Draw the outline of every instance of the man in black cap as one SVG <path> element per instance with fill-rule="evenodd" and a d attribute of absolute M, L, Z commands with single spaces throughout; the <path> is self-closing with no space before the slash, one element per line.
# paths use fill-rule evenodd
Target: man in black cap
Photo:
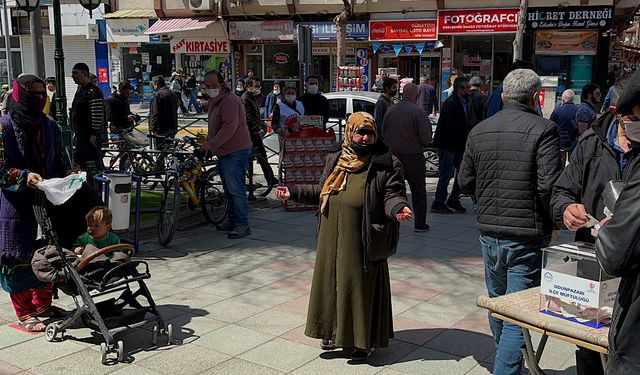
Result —
<path fill-rule="evenodd" d="M 638 197 L 640 193 L 640 157 L 638 157 L 640 142 L 640 71 L 637 71 L 632 77 L 618 102 L 616 118 L 627 139 L 631 142 L 631 151 L 624 157 L 629 161 L 622 179 L 625 185 L 615 205 L 614 214 L 610 220 L 605 219 L 599 224 L 603 227 L 598 232 L 595 246 L 597 258 L 603 270 L 610 275 L 622 278 L 618 289 L 618 293 L 613 311 L 609 334 L 609 354 L 605 374 L 637 374 L 640 370 L 640 337 L 637 333 L 640 326 L 640 245 L 640 201 Z"/>
<path fill-rule="evenodd" d="M 117 92 L 114 92 L 105 102 L 106 119 L 108 123 L 112 141 L 123 140 L 124 136 L 123 132 L 131 127 L 135 121 L 140 121 L 140 116 L 131 112 L 128 100 L 133 91 L 133 88 L 129 82 L 120 82 Z"/>
<path fill-rule="evenodd" d="M 102 164 L 100 146 L 102 141 L 101 136 L 104 126 L 104 101 L 102 91 L 91 81 L 89 67 L 84 63 L 76 63 L 72 70 L 72 78 L 78 87 L 74 97 L 70 111 L 70 122 L 75 135 L 75 160 L 82 170 L 87 171 L 92 182 L 93 180 L 92 176 L 97 170 L 102 168 Z"/>

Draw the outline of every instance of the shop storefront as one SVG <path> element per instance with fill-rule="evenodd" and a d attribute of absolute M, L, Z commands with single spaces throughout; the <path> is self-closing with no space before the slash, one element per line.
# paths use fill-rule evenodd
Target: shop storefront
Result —
<path fill-rule="evenodd" d="M 439 11 L 438 18 L 438 31 L 440 35 L 446 35 L 442 64 L 442 87 L 447 88 L 446 82 L 452 74 L 462 74 L 480 77 L 483 82 L 482 90 L 489 92 L 499 86 L 506 75 L 513 58 L 513 42 L 518 26 L 519 9 L 471 9 L 469 10 L 453 10 Z"/>
<path fill-rule="evenodd" d="M 262 80 L 263 92 L 269 92 L 275 82 L 284 81 L 286 85 L 298 86 L 300 75 L 297 46 L 294 42 L 293 29 L 294 31 L 293 21 L 281 20 L 272 20 L 268 21 L 229 21 L 229 37 L 232 43 L 234 63 L 233 68 L 233 75 L 236 79 L 245 77 L 247 70 L 252 69 Z"/>
<path fill-rule="evenodd" d="M 612 27 L 614 11 L 613 6 L 598 6 L 588 7 L 557 7 L 529 8 L 527 16 L 527 31 L 529 31 L 533 46 L 533 59 L 540 75 L 558 77 L 559 85 L 557 89 L 558 94 L 570 87 L 579 95 L 583 86 L 590 82 L 596 82 L 600 84 L 603 92 L 607 90 L 604 86 L 608 69 L 609 47 L 609 41 L 607 37 L 602 37 L 603 33 Z"/>
<path fill-rule="evenodd" d="M 408 77 L 413 78 L 415 83 L 419 83 L 419 77 L 424 76 L 437 82 L 440 72 L 440 53 L 439 48 L 442 44 L 437 41 L 437 21 L 434 14 L 434 19 L 394 20 L 369 20 L 369 38 L 374 56 L 374 72 L 371 77 L 374 82 L 381 70 L 385 70 L 387 75 L 402 78 Z"/>

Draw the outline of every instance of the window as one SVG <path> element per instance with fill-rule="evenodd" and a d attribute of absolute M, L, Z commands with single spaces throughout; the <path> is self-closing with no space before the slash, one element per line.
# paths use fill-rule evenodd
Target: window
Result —
<path fill-rule="evenodd" d="M 11 9 L 11 15 L 12 35 L 30 35 L 30 22 L 29 15 L 25 12 L 21 10 L 17 9 Z M 41 21 L 43 34 L 50 34 L 48 8 L 47 6 L 41 6 Z"/>
<path fill-rule="evenodd" d="M 344 119 L 346 116 L 346 99 L 329 99 L 329 117 L 331 118 L 335 118 Z"/>
<path fill-rule="evenodd" d="M 277 45 L 264 45 L 264 75 L 263 79 L 287 80 L 298 79 L 299 67 L 297 59 L 297 45 L 293 44 L 281 44 Z"/>
<path fill-rule="evenodd" d="M 353 99 L 353 109 L 354 113 L 362 111 L 370 113 L 373 117 L 375 108 L 375 103 L 364 100 L 358 99 Z"/>

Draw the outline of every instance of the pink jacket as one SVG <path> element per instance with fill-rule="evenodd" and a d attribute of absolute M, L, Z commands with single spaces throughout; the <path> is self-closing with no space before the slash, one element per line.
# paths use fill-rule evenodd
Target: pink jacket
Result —
<path fill-rule="evenodd" d="M 225 89 L 224 91 L 210 102 L 208 113 L 208 131 L 207 144 L 210 145 L 214 154 L 219 157 L 228 155 L 242 150 L 251 149 L 252 143 L 246 121 L 246 116 L 243 104 L 238 96 Z"/>

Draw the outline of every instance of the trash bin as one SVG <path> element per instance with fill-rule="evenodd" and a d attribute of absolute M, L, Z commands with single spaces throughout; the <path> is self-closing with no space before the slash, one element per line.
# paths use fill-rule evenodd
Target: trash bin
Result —
<path fill-rule="evenodd" d="M 105 179 L 109 180 L 108 203 L 109 208 L 112 212 L 113 218 L 112 225 L 112 229 L 117 230 L 129 229 L 130 217 L 131 191 L 131 184 L 132 178 L 130 174 L 116 173 L 110 173 L 105 175 Z"/>

